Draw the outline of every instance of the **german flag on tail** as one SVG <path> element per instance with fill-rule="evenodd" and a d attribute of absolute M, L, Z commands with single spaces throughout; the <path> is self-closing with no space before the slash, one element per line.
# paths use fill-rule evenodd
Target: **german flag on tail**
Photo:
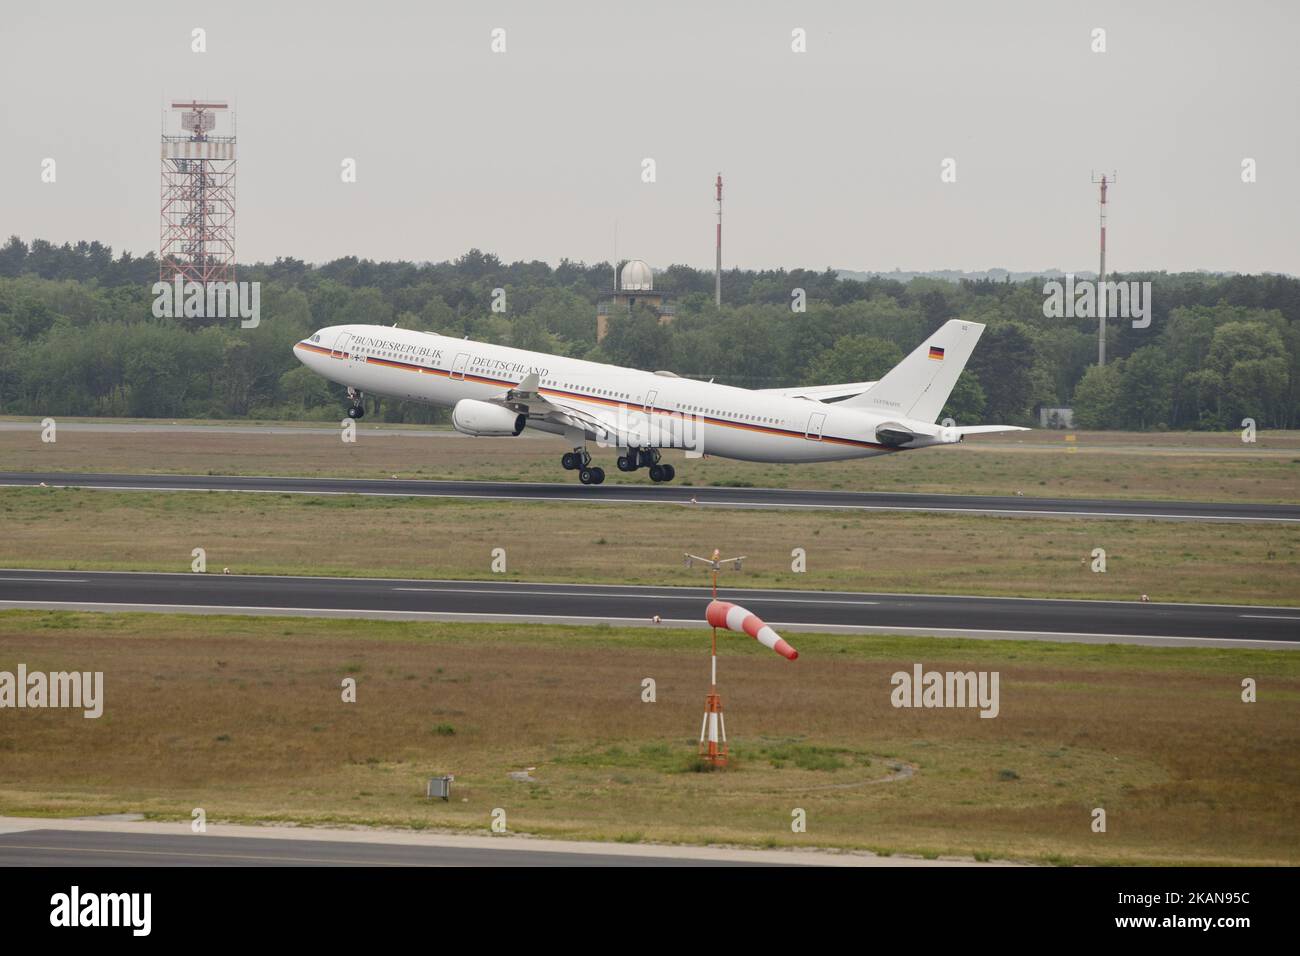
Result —
<path fill-rule="evenodd" d="M 941 347 L 931 345 L 929 348 L 928 358 L 936 360 L 943 360 L 944 356 L 944 349 Z"/>

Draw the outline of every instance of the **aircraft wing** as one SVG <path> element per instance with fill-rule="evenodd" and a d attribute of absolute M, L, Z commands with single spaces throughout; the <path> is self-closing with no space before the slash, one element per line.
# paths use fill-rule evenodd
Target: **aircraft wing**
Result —
<path fill-rule="evenodd" d="M 672 435 L 671 422 L 661 417 L 653 418 L 635 406 L 612 406 L 547 395 L 547 400 L 565 421 L 595 436 L 596 440 L 605 444 L 621 447 L 680 447 L 681 442 Z"/>
<path fill-rule="evenodd" d="M 869 390 L 876 382 L 850 383 L 780 389 L 759 389 L 759 393 L 795 398 L 805 398 L 811 400 L 825 402 L 848 398 L 861 394 Z"/>
<path fill-rule="evenodd" d="M 517 385 L 507 391 L 504 395 L 498 397 L 494 400 L 517 411 L 528 413 L 540 413 L 550 408 L 550 402 L 539 391 L 540 377 L 534 373 L 528 375 Z"/>
<path fill-rule="evenodd" d="M 599 442 L 620 447 L 671 446 L 668 434 L 661 434 L 648 415 L 636 408 L 616 407 L 570 399 L 552 394 L 543 394 L 538 387 L 538 376 L 530 374 L 516 386 L 497 398 L 497 402 L 533 417 L 544 418 L 551 422 L 579 429 L 593 436 Z"/>
<path fill-rule="evenodd" d="M 537 374 L 529 374 L 517 385 L 489 400 L 518 412 L 537 418 L 544 418 L 562 424 L 584 427 L 585 422 L 571 421 L 571 410 L 563 407 L 550 396 L 543 395 L 539 387 L 540 380 Z"/>

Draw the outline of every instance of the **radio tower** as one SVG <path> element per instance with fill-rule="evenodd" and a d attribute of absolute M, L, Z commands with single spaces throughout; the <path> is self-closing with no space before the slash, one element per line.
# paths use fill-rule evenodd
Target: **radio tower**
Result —
<path fill-rule="evenodd" d="M 180 121 L 184 135 L 169 135 L 165 123 L 161 141 L 161 195 L 160 280 L 170 282 L 178 276 L 185 282 L 207 283 L 234 280 L 236 138 L 233 134 L 233 112 L 231 116 L 231 135 L 214 135 L 216 112 L 228 110 L 227 102 L 178 101 L 171 104 L 172 111 L 182 111 Z"/>
<path fill-rule="evenodd" d="M 1108 178 L 1104 173 L 1099 179 L 1093 174 L 1092 181 L 1099 184 L 1100 194 L 1099 206 L 1100 212 L 1100 259 L 1096 299 L 1098 306 L 1099 337 L 1098 342 L 1098 365 L 1104 367 L 1106 360 L 1106 332 L 1105 287 L 1106 267 L 1105 263 L 1106 251 L 1106 210 L 1108 185 L 1115 181 L 1116 175 L 1113 171 Z"/>
<path fill-rule="evenodd" d="M 720 307 L 721 303 L 722 227 L 722 178 L 719 171 L 716 181 L 717 222 L 716 241 L 715 293 L 715 305 Z"/>

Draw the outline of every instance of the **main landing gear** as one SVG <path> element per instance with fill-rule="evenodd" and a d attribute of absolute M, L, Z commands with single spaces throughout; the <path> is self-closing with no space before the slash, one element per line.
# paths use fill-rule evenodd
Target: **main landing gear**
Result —
<path fill-rule="evenodd" d="M 651 480 L 657 483 L 672 481 L 675 476 L 675 468 L 669 464 L 661 464 L 659 450 L 652 448 L 628 449 L 628 453 L 616 459 L 619 470 L 625 472 L 634 472 L 644 467 L 648 469 Z M 598 485 L 605 481 L 605 473 L 602 468 L 592 465 L 590 456 L 584 447 L 578 447 L 562 456 L 561 465 L 566 470 L 575 470 L 579 472 L 579 479 L 583 484 Z"/>
<path fill-rule="evenodd" d="M 363 393 L 352 387 L 348 387 L 347 392 L 347 396 L 352 403 L 347 410 L 348 417 L 355 420 L 360 419 L 364 416 L 365 412 L 363 401 Z"/>
<path fill-rule="evenodd" d="M 591 466 L 591 458 L 586 449 L 581 447 L 563 455 L 561 460 L 562 466 L 565 470 L 578 470 L 580 482 L 587 485 L 599 485 L 605 481 L 605 471 L 598 466 Z"/>
<path fill-rule="evenodd" d="M 648 448 L 629 449 L 628 454 L 619 457 L 617 463 L 620 470 L 626 472 L 633 472 L 643 467 L 648 467 L 651 480 L 657 483 L 672 481 L 675 476 L 675 468 L 670 464 L 660 464 L 660 452 L 656 449 Z"/>

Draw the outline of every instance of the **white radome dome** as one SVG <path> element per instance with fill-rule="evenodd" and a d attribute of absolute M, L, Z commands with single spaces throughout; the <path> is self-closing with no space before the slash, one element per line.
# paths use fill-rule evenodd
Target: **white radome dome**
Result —
<path fill-rule="evenodd" d="M 625 291 L 653 291 L 653 278 L 651 268 L 644 260 L 633 259 L 626 262 L 622 267 L 619 274 L 619 289 Z"/>

